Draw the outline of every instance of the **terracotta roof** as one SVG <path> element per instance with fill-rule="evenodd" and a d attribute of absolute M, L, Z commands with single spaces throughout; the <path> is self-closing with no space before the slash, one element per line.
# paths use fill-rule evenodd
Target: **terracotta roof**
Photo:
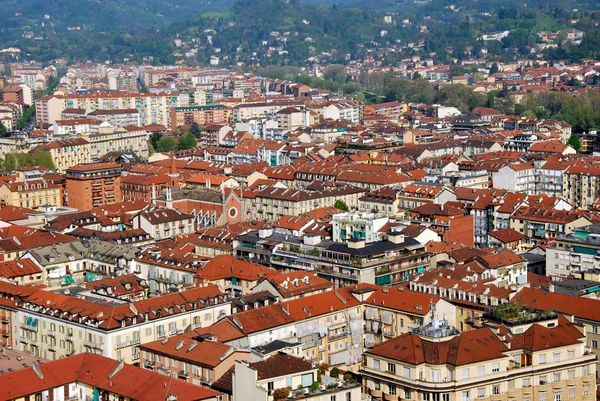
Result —
<path fill-rule="evenodd" d="M 251 281 L 256 281 L 264 277 L 271 277 L 280 274 L 277 270 L 273 269 L 254 263 L 241 260 L 229 255 L 223 255 L 209 260 L 195 275 L 195 279 L 200 280 L 217 281 L 217 280 L 234 278 Z"/>
<path fill-rule="evenodd" d="M 504 352 L 509 350 L 494 333 L 491 329 L 485 328 L 463 333 L 445 341 L 429 341 L 410 332 L 378 345 L 366 353 L 376 355 L 414 365 L 426 363 L 436 365 L 448 364 L 458 366 L 497 359 L 506 358 Z"/>
<path fill-rule="evenodd" d="M 34 261 L 30 259 L 22 259 L 20 260 L 15 260 L 3 262 L 0 262 L 0 277 L 11 279 L 24 276 L 43 273 L 38 265 Z"/>
<path fill-rule="evenodd" d="M 511 228 L 504 229 L 490 232 L 489 235 L 504 244 L 515 242 L 525 239 L 525 235 Z"/>
<path fill-rule="evenodd" d="M 164 401 L 171 394 L 176 394 L 178 401 L 194 401 L 214 398 L 220 394 L 216 391 L 203 387 L 190 384 L 182 380 L 162 375 L 151 371 L 126 364 L 115 374 L 109 377 L 119 362 L 109 358 L 93 354 L 84 353 L 38 365 L 43 376 L 43 380 L 39 378 L 32 368 L 23 369 L 12 373 L 0 375 L 0 399 L 16 399 L 72 383 L 79 382 L 132 399 L 151 401 Z"/>
<path fill-rule="evenodd" d="M 575 316 L 577 318 L 593 321 L 600 322 L 600 301 L 595 299 L 581 297 L 551 292 L 543 290 L 534 289 L 524 287 L 512 298 L 511 302 L 534 308 L 546 310 L 552 310 Z"/>
<path fill-rule="evenodd" d="M 187 336 L 180 335 L 169 337 L 167 343 L 160 340 L 140 345 L 140 350 L 145 350 L 175 359 L 213 368 L 219 365 L 234 349 L 230 346 L 216 341 L 204 340 L 199 341 L 192 339 Z M 239 352 L 250 352 L 248 351 L 236 351 Z M 191 347 L 192 343 L 196 345 Z"/>

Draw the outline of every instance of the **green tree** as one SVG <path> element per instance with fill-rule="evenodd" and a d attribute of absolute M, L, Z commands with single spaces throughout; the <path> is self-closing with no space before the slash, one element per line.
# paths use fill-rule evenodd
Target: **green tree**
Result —
<path fill-rule="evenodd" d="M 158 132 L 153 132 L 150 138 L 151 143 L 154 148 L 157 149 L 158 149 L 158 142 L 162 137 L 163 136 L 162 133 Z"/>
<path fill-rule="evenodd" d="M 582 144 L 579 136 L 575 134 L 572 134 L 568 141 L 568 144 L 572 146 L 576 151 L 579 151 L 581 148 Z"/>
<path fill-rule="evenodd" d="M 190 125 L 190 131 L 196 138 L 200 137 L 201 134 L 201 130 L 198 124 L 199 123 L 193 122 Z"/>
<path fill-rule="evenodd" d="M 177 145 L 175 141 L 172 137 L 166 136 L 161 136 L 157 143 L 156 150 L 159 152 L 171 152 L 176 150 L 177 149 Z"/>
<path fill-rule="evenodd" d="M 32 164 L 35 166 L 43 166 L 53 171 L 57 170 L 53 162 L 52 157 L 49 152 L 39 149 L 33 153 L 32 158 Z"/>
<path fill-rule="evenodd" d="M 151 142 L 149 142 L 148 145 L 148 156 L 151 156 L 155 154 L 155 149 Z"/>
<path fill-rule="evenodd" d="M 348 211 L 349 209 L 347 203 L 342 200 L 339 199 L 335 201 L 334 206 L 336 208 L 341 210 Z"/>
<path fill-rule="evenodd" d="M 191 149 L 196 147 L 196 138 L 191 132 L 186 134 L 179 138 L 178 145 L 179 150 L 184 150 Z"/>
<path fill-rule="evenodd" d="M 0 123 L 0 137 L 6 137 L 8 135 L 8 131 L 5 125 L 1 122 Z"/>

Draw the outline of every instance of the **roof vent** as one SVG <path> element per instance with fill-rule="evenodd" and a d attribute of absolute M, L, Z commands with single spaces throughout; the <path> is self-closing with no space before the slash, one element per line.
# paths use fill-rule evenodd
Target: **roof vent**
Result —
<path fill-rule="evenodd" d="M 180 350 L 184 345 L 184 341 L 182 340 L 180 340 L 176 346 L 176 350 Z"/>
<path fill-rule="evenodd" d="M 33 370 L 40 380 L 44 380 L 44 377 L 42 372 L 41 371 L 37 362 L 34 362 L 32 366 L 32 368 Z"/>
<path fill-rule="evenodd" d="M 197 346 L 198 342 L 196 341 L 192 341 L 190 345 L 187 350 L 187 352 L 190 352 L 191 351 Z"/>

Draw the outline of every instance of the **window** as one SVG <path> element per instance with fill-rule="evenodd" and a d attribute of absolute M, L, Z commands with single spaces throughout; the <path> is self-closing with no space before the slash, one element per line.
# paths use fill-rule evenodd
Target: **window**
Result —
<path fill-rule="evenodd" d="M 380 380 L 378 379 L 374 379 L 373 381 L 374 389 L 376 390 L 380 390 L 381 388 Z"/>
<path fill-rule="evenodd" d="M 380 361 L 375 359 L 374 361 L 373 359 L 373 365 L 375 370 L 380 370 Z"/>
<path fill-rule="evenodd" d="M 395 373 L 396 373 L 396 365 L 391 363 L 388 363 L 388 372 Z"/>
<path fill-rule="evenodd" d="M 462 372 L 462 379 L 469 379 L 469 371 L 470 373 L 469 369 L 463 369 Z"/>
<path fill-rule="evenodd" d="M 594 325 L 591 326 L 592 330 L 592 333 L 597 334 L 598 332 L 598 327 Z"/>
<path fill-rule="evenodd" d="M 407 387 L 405 387 L 404 390 L 404 397 L 405 399 L 409 399 L 412 398 L 411 389 Z"/>
<path fill-rule="evenodd" d="M 396 385 L 391 383 L 388 386 L 388 391 L 390 395 L 396 395 Z"/>
<path fill-rule="evenodd" d="M 546 384 L 547 382 L 547 376 L 545 375 L 541 375 L 540 377 L 539 384 L 542 385 Z"/>
<path fill-rule="evenodd" d="M 575 398 L 576 392 L 576 388 L 574 387 L 569 387 L 568 390 L 568 398 Z"/>
<path fill-rule="evenodd" d="M 585 396 L 589 396 L 589 385 L 584 385 L 583 388 L 583 395 Z"/>
<path fill-rule="evenodd" d="M 546 362 L 546 355 L 544 354 L 540 354 L 539 357 L 539 364 L 545 364 Z"/>
<path fill-rule="evenodd" d="M 574 359 L 575 355 L 575 351 L 573 350 L 568 350 L 568 359 Z"/>
<path fill-rule="evenodd" d="M 492 394 L 496 395 L 501 394 L 500 387 L 500 385 L 493 385 L 492 388 Z"/>
<path fill-rule="evenodd" d="M 499 363 L 493 363 L 492 366 L 492 372 L 499 372 L 500 368 L 499 370 Z"/>
<path fill-rule="evenodd" d="M 530 385 L 530 378 L 523 378 L 523 387 L 530 387 L 531 383 Z"/>
<path fill-rule="evenodd" d="M 485 375 L 485 368 L 484 366 L 480 366 L 476 369 L 478 369 L 478 376 L 481 377 Z"/>
<path fill-rule="evenodd" d="M 554 401 L 562 401 L 562 391 L 560 390 L 555 390 L 553 396 Z"/>
<path fill-rule="evenodd" d="M 560 382 L 561 380 L 561 374 L 560 372 L 557 372 L 553 373 L 553 381 L 556 382 Z"/>
<path fill-rule="evenodd" d="M 556 362 L 560 362 L 561 357 L 560 352 L 555 352 L 553 355 L 553 361 Z"/>
<path fill-rule="evenodd" d="M 469 397 L 470 393 L 469 391 L 463 391 L 462 394 L 462 401 L 469 401 Z"/>
<path fill-rule="evenodd" d="M 336 395 L 331 395 L 330 397 L 330 401 L 336 401 Z"/>
<path fill-rule="evenodd" d="M 291 388 L 292 388 L 292 379 L 293 378 L 289 377 L 287 378 L 286 379 L 286 387 Z"/>
<path fill-rule="evenodd" d="M 575 372 L 574 370 L 570 370 L 566 373 L 568 374 L 568 379 L 571 380 L 575 378 Z"/>
<path fill-rule="evenodd" d="M 351 392 L 347 392 L 346 395 L 346 401 L 352 401 L 352 394 Z"/>
<path fill-rule="evenodd" d="M 589 375 L 589 366 L 587 365 L 582 367 L 582 375 L 585 376 Z"/>
<path fill-rule="evenodd" d="M 596 340 L 592 340 L 591 343 L 592 348 L 596 349 L 598 348 L 598 344 Z"/>
<path fill-rule="evenodd" d="M 403 373 L 404 377 L 409 378 L 410 378 L 410 368 L 404 367 L 403 369 Z"/>
<path fill-rule="evenodd" d="M 477 389 L 477 397 L 480 398 L 485 398 L 486 390 L 485 392 L 485 387 L 482 387 Z"/>
<path fill-rule="evenodd" d="M 271 393 L 273 392 L 274 388 L 274 383 L 275 382 L 272 381 L 268 382 L 268 392 Z"/>
<path fill-rule="evenodd" d="M 539 393 L 539 401 L 547 401 L 547 394 L 546 392 L 543 392 Z"/>

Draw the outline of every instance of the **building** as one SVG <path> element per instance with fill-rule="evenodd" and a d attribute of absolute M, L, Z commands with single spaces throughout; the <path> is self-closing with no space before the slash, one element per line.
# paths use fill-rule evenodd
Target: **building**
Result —
<path fill-rule="evenodd" d="M 83 164 L 70 168 L 66 170 L 66 181 L 67 203 L 69 207 L 77 208 L 81 211 L 86 211 L 99 206 L 114 204 L 121 202 L 121 187 L 120 182 L 122 167 L 114 162 Z"/>
<path fill-rule="evenodd" d="M 134 108 L 132 109 L 111 109 L 105 110 L 101 109 L 95 110 L 87 114 L 87 116 L 109 124 L 113 127 L 118 128 L 128 126 L 138 126 L 142 125 L 140 113 L 138 109 Z"/>
<path fill-rule="evenodd" d="M 50 155 L 58 173 L 63 173 L 68 169 L 77 165 L 91 162 L 90 149 L 90 145 L 88 140 L 79 136 L 78 138 L 69 138 L 50 142 L 39 146 L 31 150 L 30 153 L 34 153 L 37 149 L 47 151 Z"/>
<path fill-rule="evenodd" d="M 158 372 L 169 377 L 177 377 L 190 383 L 200 386 L 209 386 L 222 377 L 231 367 L 235 365 L 235 361 L 251 361 L 251 354 L 250 350 L 241 350 L 216 341 L 214 337 L 206 334 L 200 335 L 191 332 L 185 335 L 179 335 L 163 340 L 154 341 L 140 346 L 140 366 L 146 369 Z"/>
<path fill-rule="evenodd" d="M 89 113 L 95 110 L 112 110 L 135 109 L 139 110 L 142 125 L 160 124 L 170 129 L 170 107 L 180 106 L 179 94 L 170 92 L 150 93 L 130 93 L 118 92 L 113 93 L 74 94 L 62 95 L 50 95 L 42 97 L 36 100 L 36 117 L 38 125 L 53 124 L 55 120 L 60 119 L 62 111 L 69 108 L 82 109 Z"/>
<path fill-rule="evenodd" d="M 326 386 L 324 379 L 322 385 L 317 382 L 317 367 L 302 359 L 279 352 L 270 356 L 265 360 L 254 362 L 236 361 L 234 367 L 221 380 L 216 382 L 212 387 L 226 394 L 231 394 L 231 401 L 253 400 L 260 401 L 274 401 L 275 390 L 288 389 L 288 399 L 304 398 L 316 401 L 349 401 L 361 399 L 360 385 L 355 383 L 338 383 L 332 377 L 328 383 L 336 382 L 337 386 Z"/>
<path fill-rule="evenodd" d="M 0 186 L 0 207 L 9 206 L 36 209 L 44 205 L 62 206 L 62 185 L 52 183 L 42 178 L 22 181 L 16 181 L 6 182 Z"/>
<path fill-rule="evenodd" d="M 432 322 L 370 349 L 365 354 L 362 370 L 364 383 L 373 398 L 391 400 L 402 399 L 460 401 L 475 399 L 488 400 L 504 399 L 557 400 L 566 399 L 595 400 L 595 356 L 586 351 L 585 334 L 563 316 L 550 322 L 537 320 L 504 325 L 501 329 L 483 328 L 462 333 L 442 320 L 433 319 Z"/>
<path fill-rule="evenodd" d="M 12 298 L 12 305 L 0 304 L 5 316 L 7 311 L 14 326 L 12 333 L 12 348 L 51 360 L 55 360 L 77 353 L 90 352 L 130 363 L 138 363 L 140 358 L 138 345 L 183 333 L 187 327 L 205 327 L 230 314 L 231 307 L 227 297 L 214 286 L 208 286 L 170 294 L 131 303 L 113 298 L 107 303 L 105 296 L 90 294 L 83 298 L 52 292 L 36 287 L 26 287 L 0 282 L 0 293 L 3 298 Z"/>
<path fill-rule="evenodd" d="M 593 224 L 581 227 L 577 227 L 569 234 L 564 234 L 557 237 L 554 244 L 548 247 L 546 253 L 546 275 L 550 276 L 556 279 L 564 278 L 575 273 L 583 273 L 587 271 L 600 268 L 600 261 L 597 256 L 600 255 L 600 224 Z"/>
<path fill-rule="evenodd" d="M 172 107 L 170 111 L 170 118 L 174 128 L 185 125 L 189 125 L 195 122 L 199 125 L 206 125 L 222 123 L 227 123 L 229 120 L 229 111 L 224 105 L 206 105 L 202 106 L 192 106 Z"/>
<path fill-rule="evenodd" d="M 13 400 L 17 401 L 34 400 L 118 400 L 127 401 L 152 399 L 186 401 L 217 401 L 220 396 L 219 392 L 203 387 L 191 385 L 179 379 L 165 376 L 130 365 L 120 361 L 89 353 L 83 353 L 47 363 L 34 362 L 32 366 L 0 376 L 0 398 L 4 400 Z"/>
<path fill-rule="evenodd" d="M 134 229 L 141 229 L 150 234 L 151 237 L 157 240 L 173 237 L 183 234 L 191 234 L 194 230 L 194 215 L 183 213 L 176 209 L 161 208 L 155 210 L 145 211 L 135 216 L 132 221 Z"/>
<path fill-rule="evenodd" d="M 144 129 L 137 126 L 129 125 L 115 129 L 107 123 L 100 124 L 98 132 L 85 137 L 90 143 L 89 153 L 90 157 L 90 162 L 96 162 L 104 156 L 113 152 L 131 152 L 138 156 L 139 159 L 144 161 L 148 159 L 148 134 Z"/>
<path fill-rule="evenodd" d="M 512 192 L 521 193 L 531 195 L 535 194 L 535 178 L 533 165 L 526 163 L 519 163 L 505 166 L 493 173 L 493 187 L 495 188 L 508 190 Z"/>

